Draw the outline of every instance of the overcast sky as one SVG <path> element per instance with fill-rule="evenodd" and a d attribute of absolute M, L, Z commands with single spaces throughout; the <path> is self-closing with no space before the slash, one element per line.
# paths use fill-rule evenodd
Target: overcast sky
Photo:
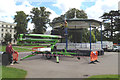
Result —
<path fill-rule="evenodd" d="M 60 15 L 65 13 L 65 12 L 71 8 L 76 8 L 81 10 L 82 8 L 87 14 L 89 19 L 93 19 L 100 20 L 99 16 L 100 17 L 104 12 L 109 12 L 111 10 L 118 10 L 118 1 L 120 0 L 0 0 L 0 21 L 3 21 L 12 23 L 15 21 L 13 20 L 15 13 L 16 15 L 16 11 L 23 11 L 27 14 L 29 14 L 32 8 L 35 7 L 41 7 L 43 6 L 47 8 L 47 10 L 51 12 L 50 18 L 51 20 L 56 17 L 60 16 Z M 28 26 L 28 27 L 32 29 L 33 27 L 33 23 L 32 25 L 29 21 Z"/>

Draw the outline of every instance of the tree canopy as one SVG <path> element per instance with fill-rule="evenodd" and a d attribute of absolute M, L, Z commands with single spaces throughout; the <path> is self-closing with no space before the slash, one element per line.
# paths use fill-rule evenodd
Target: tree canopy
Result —
<path fill-rule="evenodd" d="M 65 14 L 67 19 L 71 19 L 75 17 L 75 12 L 76 14 L 76 16 L 77 18 L 86 19 L 88 18 L 86 13 L 82 10 L 76 9 L 77 8 L 73 8 L 69 10 L 64 14 L 59 17 L 53 19 L 52 22 L 63 21 L 65 18 Z"/>
<path fill-rule="evenodd" d="M 14 18 L 14 22 L 16 23 L 15 29 L 17 33 L 14 35 L 15 39 L 17 39 L 19 34 L 23 34 L 27 33 L 27 26 L 29 19 L 27 14 L 26 14 L 22 11 L 17 11 L 19 12 L 15 12 L 17 13 Z"/>
<path fill-rule="evenodd" d="M 28 20 L 28 15 L 26 15 L 23 11 L 19 11 L 15 13 L 17 13 L 17 15 L 15 15 L 14 20 L 16 21 L 14 21 L 16 24 L 15 30 L 17 31 L 17 34 L 26 33 L 27 33 L 27 26 L 29 19 Z"/>
<path fill-rule="evenodd" d="M 120 20 L 119 16 L 120 18 L 120 13 L 117 11 L 115 11 L 111 10 L 110 12 L 106 13 L 105 13 L 100 17 L 102 18 L 104 23 L 105 29 L 103 32 L 104 34 L 104 38 L 105 36 L 106 40 L 113 41 L 115 43 L 116 43 L 120 42 L 120 36 L 119 38 L 120 32 Z M 108 21 L 109 19 L 109 23 L 106 23 L 106 21 Z"/>
<path fill-rule="evenodd" d="M 34 22 L 34 28 L 33 33 L 38 33 L 36 34 L 40 33 L 41 34 L 45 32 L 47 27 L 46 24 L 48 24 L 50 21 L 49 17 L 51 13 L 52 12 L 46 11 L 46 8 L 44 7 L 36 8 L 38 7 L 32 9 L 30 17 L 31 17 L 32 21 L 33 24 Z"/>
<path fill-rule="evenodd" d="M 11 34 L 10 33 L 6 33 L 4 39 L 4 41 L 7 45 L 9 41 L 10 43 L 12 41 Z"/>

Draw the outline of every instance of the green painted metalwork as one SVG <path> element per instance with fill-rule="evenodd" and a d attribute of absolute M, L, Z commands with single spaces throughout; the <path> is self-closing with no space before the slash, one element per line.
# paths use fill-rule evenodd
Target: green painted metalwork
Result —
<path fill-rule="evenodd" d="M 38 34 L 20 34 L 20 36 L 38 36 L 46 38 L 61 38 L 61 36 L 54 35 L 50 35 Z"/>
<path fill-rule="evenodd" d="M 30 39 L 23 39 L 19 41 L 46 41 L 47 42 L 51 41 L 55 41 L 57 40 L 49 39 L 34 39 L 28 38 Z"/>
<path fill-rule="evenodd" d="M 36 55 L 30 54 L 32 55 L 28 55 L 20 59 L 21 60 L 34 56 Z"/>
<path fill-rule="evenodd" d="M 23 43 L 25 44 L 23 45 L 27 44 L 34 45 L 36 44 L 37 45 L 42 44 L 46 44 L 55 45 L 58 41 L 59 43 L 59 38 L 61 38 L 61 36 L 51 35 L 35 34 L 19 34 L 19 38 L 17 39 L 18 43 L 18 45 L 19 45 L 24 44 L 22 43 L 21 42 L 32 42 L 30 43 Z M 44 43 L 33 43 L 36 41 L 42 42 Z M 38 38 L 32 38 L 34 37 L 40 37 Z M 53 45 L 52 49 L 54 47 Z M 52 38 L 53 38 L 53 39 L 52 40 Z"/>
<path fill-rule="evenodd" d="M 32 52 L 32 54 L 26 56 L 20 59 L 22 60 L 36 55 L 37 54 L 42 54 L 49 55 L 50 52 L 50 57 L 52 54 L 52 57 L 55 53 L 56 57 L 56 60 L 58 64 L 59 62 L 59 56 L 58 55 L 72 56 L 78 53 L 73 53 L 67 52 L 66 48 L 65 51 L 57 52 L 59 51 L 54 51 L 55 44 L 59 42 L 59 38 L 61 38 L 61 36 L 52 35 L 48 35 L 36 34 L 20 34 L 20 36 L 18 40 L 18 44 L 20 41 L 24 41 L 22 42 L 27 41 L 31 41 L 32 42 L 37 41 L 42 42 L 37 44 L 42 44 L 40 45 L 45 44 L 47 44 L 42 47 L 47 48 L 47 47 L 51 48 L 51 52 L 44 51 L 42 52 L 38 51 Z M 32 37 L 36 37 L 37 36 L 38 37 L 39 35 L 40 39 L 35 39 Z M 26 35 L 28 37 L 29 35 L 29 38 L 26 38 Z"/>

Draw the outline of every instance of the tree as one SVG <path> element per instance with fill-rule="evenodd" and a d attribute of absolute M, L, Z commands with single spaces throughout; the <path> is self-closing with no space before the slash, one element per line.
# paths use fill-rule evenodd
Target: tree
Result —
<path fill-rule="evenodd" d="M 82 10 L 76 9 L 77 8 L 73 8 L 71 9 L 66 12 L 67 18 L 67 19 L 71 19 L 75 17 L 75 12 L 76 14 L 76 16 L 77 18 L 86 19 L 88 18 L 86 13 Z"/>
<path fill-rule="evenodd" d="M 73 8 L 67 11 L 64 15 L 62 15 L 59 17 L 53 19 L 52 22 L 54 22 L 63 21 L 65 18 L 65 14 L 66 14 L 67 19 L 71 19 L 75 17 L 75 13 L 76 11 L 76 16 L 77 18 L 86 19 L 88 18 L 86 13 L 82 10 L 76 9 L 77 8 Z"/>
<path fill-rule="evenodd" d="M 15 30 L 17 31 L 17 35 L 16 33 L 15 38 L 16 40 L 18 36 L 18 34 L 23 34 L 27 33 L 27 26 L 29 19 L 28 20 L 28 15 L 26 15 L 23 11 L 20 11 L 16 12 L 17 14 L 16 16 L 15 14 L 14 21 L 16 24 Z"/>
<path fill-rule="evenodd" d="M 106 35 L 103 35 L 107 38 L 106 39 L 111 41 L 116 42 L 116 40 L 118 40 L 117 43 L 119 42 L 117 35 L 118 36 L 120 32 L 120 24 L 119 23 L 120 19 L 120 15 L 119 11 L 115 11 L 111 10 L 110 12 L 106 13 L 104 13 L 101 17 L 103 20 L 103 22 L 107 21 L 105 20 L 110 20 L 110 23 L 104 23 L 105 28 L 104 32 L 102 32 Z M 116 34 L 116 32 L 117 32 L 117 33 Z"/>
<path fill-rule="evenodd" d="M 11 34 L 10 33 L 6 33 L 5 38 L 4 36 L 4 41 L 7 45 L 7 43 L 12 41 Z"/>
<path fill-rule="evenodd" d="M 30 16 L 32 20 L 32 23 L 34 23 L 34 28 L 33 32 L 39 34 L 40 33 L 41 34 L 45 32 L 47 27 L 46 24 L 48 24 L 50 21 L 49 17 L 51 13 L 52 12 L 46 11 L 46 8 L 45 7 L 41 7 L 39 8 L 33 8 L 31 12 L 32 16 L 31 14 Z"/>

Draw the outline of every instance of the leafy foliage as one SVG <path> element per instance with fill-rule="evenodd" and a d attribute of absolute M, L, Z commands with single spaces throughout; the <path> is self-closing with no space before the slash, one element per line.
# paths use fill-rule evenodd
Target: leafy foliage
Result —
<path fill-rule="evenodd" d="M 33 22 L 35 26 L 34 27 L 33 33 L 44 33 L 45 32 L 47 27 L 46 24 L 48 24 L 50 21 L 49 17 L 51 13 L 52 12 L 46 11 L 46 8 L 44 7 L 36 8 L 38 7 L 34 8 L 33 8 L 31 12 L 32 16 L 31 14 L 30 16 L 32 20 L 32 24 Z"/>
<path fill-rule="evenodd" d="M 53 19 L 52 22 L 56 22 L 63 21 L 65 19 L 65 15 L 66 13 L 67 17 L 66 15 L 67 19 L 71 19 L 75 17 L 75 13 L 76 11 L 76 16 L 77 18 L 86 19 L 88 18 L 86 13 L 82 10 L 76 9 L 77 8 L 73 8 L 67 11 L 67 12 L 59 17 Z"/>
<path fill-rule="evenodd" d="M 16 27 L 14 28 L 16 29 L 18 34 L 25 33 L 27 32 L 26 28 L 27 30 L 27 24 L 29 20 L 28 18 L 27 20 L 28 15 L 27 15 L 22 11 L 18 11 L 17 13 L 16 11 L 17 15 L 15 15 L 15 16 L 14 20 L 15 18 L 15 23 L 17 23 Z"/>
<path fill-rule="evenodd" d="M 75 12 L 76 14 L 76 16 L 77 18 L 86 19 L 88 18 L 86 13 L 82 10 L 76 9 L 77 8 L 73 8 L 71 9 L 66 12 L 67 18 L 68 19 L 74 18 L 75 16 Z"/>
<path fill-rule="evenodd" d="M 14 20 L 16 21 L 13 21 L 17 24 L 16 25 L 15 29 L 17 32 L 18 33 L 14 36 L 16 40 L 18 36 L 18 34 L 23 34 L 27 33 L 27 26 L 29 19 L 28 20 L 28 15 L 26 15 L 23 11 L 19 11 L 15 13 L 17 13 L 17 16 L 16 14 Z"/>
<path fill-rule="evenodd" d="M 120 42 L 120 38 L 118 37 L 120 33 L 120 22 L 119 24 L 120 20 L 120 17 L 119 19 L 120 15 L 119 11 L 115 11 L 111 10 L 110 12 L 106 13 L 105 13 L 100 17 L 104 20 L 102 21 L 105 22 L 108 20 L 111 22 L 107 23 L 104 23 L 105 29 L 103 32 L 104 34 L 104 38 L 105 36 L 106 40 L 113 41 L 115 43 L 119 43 Z"/>
<path fill-rule="evenodd" d="M 10 33 L 6 33 L 5 37 L 4 38 L 5 43 L 7 44 L 7 43 L 12 41 L 11 34 Z"/>

